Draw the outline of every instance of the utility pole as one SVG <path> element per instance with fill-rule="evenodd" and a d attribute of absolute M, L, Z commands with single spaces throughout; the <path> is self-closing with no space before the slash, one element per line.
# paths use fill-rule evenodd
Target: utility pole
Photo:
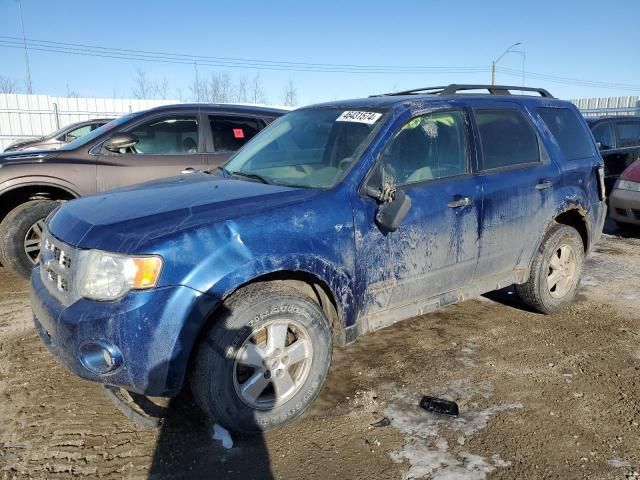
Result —
<path fill-rule="evenodd" d="M 492 72 L 491 85 L 495 85 L 496 66 L 499 61 L 508 53 L 516 51 L 511 50 L 513 47 L 521 45 L 521 42 L 517 42 L 507 48 L 502 55 L 492 62 Z M 516 52 L 519 53 L 521 52 Z"/>
<path fill-rule="evenodd" d="M 23 40 L 24 52 L 25 56 L 26 72 L 27 94 L 33 94 L 29 62 L 28 51 L 26 42 L 26 38 L 24 26 L 22 10 L 21 5 L 21 0 L 17 0 L 18 7 L 21 25 Z"/>
<path fill-rule="evenodd" d="M 200 103 L 200 90 L 198 74 L 197 62 L 194 61 L 194 66 L 195 74 L 196 86 L 195 84 L 196 90 L 196 103 Z"/>

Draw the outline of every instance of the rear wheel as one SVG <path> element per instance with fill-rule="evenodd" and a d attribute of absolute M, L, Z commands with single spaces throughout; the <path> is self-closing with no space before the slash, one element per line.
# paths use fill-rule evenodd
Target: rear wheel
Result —
<path fill-rule="evenodd" d="M 524 303 L 538 311 L 549 314 L 559 310 L 574 299 L 582 272 L 584 260 L 584 247 L 580 236 L 576 229 L 569 226 L 558 224 L 550 229 L 534 257 L 528 281 L 521 285 L 516 285 L 516 291 Z"/>
<path fill-rule="evenodd" d="M 323 312 L 318 304 L 295 289 L 277 284 L 254 284 L 234 294 L 223 306 L 221 315 L 205 335 L 198 347 L 190 377 L 192 391 L 197 402 L 214 420 L 229 429 L 242 432 L 253 432 L 273 429 L 295 419 L 304 413 L 318 394 L 326 378 L 331 359 L 332 345 L 331 330 Z"/>
<path fill-rule="evenodd" d="M 22 204 L 11 211 L 4 219 L 0 225 L 0 253 L 3 265 L 9 267 L 24 277 L 28 278 L 33 268 L 39 260 L 40 252 L 40 243 L 44 229 L 44 222 L 47 216 L 58 206 L 58 202 L 50 200 L 34 200 Z"/>

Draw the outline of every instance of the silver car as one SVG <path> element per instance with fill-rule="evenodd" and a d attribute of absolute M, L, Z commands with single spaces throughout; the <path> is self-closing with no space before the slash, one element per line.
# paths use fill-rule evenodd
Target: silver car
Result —
<path fill-rule="evenodd" d="M 70 124 L 45 136 L 15 143 L 8 146 L 4 152 L 31 150 L 54 150 L 70 142 L 87 134 L 112 120 L 111 118 L 105 118 L 101 119 L 93 119 Z"/>

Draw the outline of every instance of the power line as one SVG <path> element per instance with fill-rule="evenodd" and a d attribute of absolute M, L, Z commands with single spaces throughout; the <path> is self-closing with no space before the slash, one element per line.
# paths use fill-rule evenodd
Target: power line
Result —
<path fill-rule="evenodd" d="M 193 65 L 195 61 L 200 66 L 265 70 L 322 73 L 375 74 L 448 74 L 485 73 L 489 71 L 488 67 L 476 66 L 447 67 L 441 66 L 374 65 L 297 62 L 278 60 L 265 60 L 245 58 L 211 56 L 106 47 L 94 45 L 41 40 L 0 35 L 0 47 L 9 48 L 28 48 L 34 51 L 77 55 L 89 57 L 188 65 Z M 525 71 L 527 78 L 563 85 L 607 89 L 640 91 L 640 85 L 594 81 Z M 497 67 L 497 71 L 510 76 L 522 76 L 522 71 L 504 67 Z"/>
<path fill-rule="evenodd" d="M 557 83 L 568 85 L 583 86 L 598 88 L 625 89 L 628 90 L 640 90 L 640 85 L 626 84 L 622 83 L 604 82 L 587 80 L 574 78 L 551 75 L 532 72 L 525 72 L 527 77 Z M 508 75 L 515 75 L 520 76 L 523 72 L 515 69 L 498 67 L 498 71 Z"/>
<path fill-rule="evenodd" d="M 164 63 L 191 64 L 195 61 L 200 65 L 221 66 L 232 68 L 251 68 L 273 70 L 342 73 L 446 73 L 463 73 L 486 72 L 488 68 L 483 66 L 469 67 L 406 66 L 338 64 L 295 62 L 207 56 L 138 50 L 113 48 L 39 40 L 27 39 L 27 44 L 32 50 L 131 60 L 153 61 Z M 0 46 L 11 48 L 22 44 L 17 37 L 0 36 Z"/>

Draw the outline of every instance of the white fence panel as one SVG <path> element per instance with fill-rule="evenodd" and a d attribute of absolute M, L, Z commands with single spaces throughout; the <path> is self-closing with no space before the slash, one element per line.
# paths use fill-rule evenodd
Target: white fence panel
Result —
<path fill-rule="evenodd" d="M 602 97 L 577 99 L 569 100 L 578 107 L 585 116 L 628 115 L 640 115 L 640 97 L 636 96 L 622 96 L 618 97 Z"/>
<path fill-rule="evenodd" d="M 0 94 L 0 152 L 10 144 L 20 140 L 44 136 L 67 124 L 94 118 L 116 117 L 129 113 L 169 104 L 180 103 L 176 100 L 93 98 L 80 98 L 54 97 L 46 95 Z"/>

